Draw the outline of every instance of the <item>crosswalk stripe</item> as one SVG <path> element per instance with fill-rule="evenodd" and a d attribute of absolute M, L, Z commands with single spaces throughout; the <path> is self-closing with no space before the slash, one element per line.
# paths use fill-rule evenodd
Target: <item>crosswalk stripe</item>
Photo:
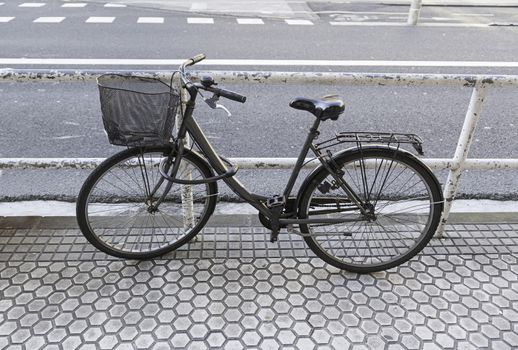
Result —
<path fill-rule="evenodd" d="M 0 23 L 5 23 L 9 22 L 15 18 L 16 17 L 0 17 Z"/>
<path fill-rule="evenodd" d="M 264 24 L 264 22 L 262 19 L 256 18 L 238 18 L 236 19 L 238 24 L 249 24 L 253 25 L 260 24 Z"/>
<path fill-rule="evenodd" d="M 214 24 L 214 19 L 212 18 L 202 18 L 194 17 L 190 17 L 188 18 L 187 19 L 187 23 L 192 24 Z"/>
<path fill-rule="evenodd" d="M 86 6 L 88 4 L 84 3 L 64 3 L 66 4 L 62 4 L 61 7 L 70 8 L 81 8 Z"/>
<path fill-rule="evenodd" d="M 164 18 L 162 17 L 139 17 L 137 21 L 137 23 L 142 24 L 160 24 L 164 23 Z"/>
<path fill-rule="evenodd" d="M 115 17 L 90 17 L 84 22 L 87 23 L 112 23 L 115 19 Z"/>
<path fill-rule="evenodd" d="M 309 20 L 300 20 L 286 19 L 285 22 L 289 25 L 313 25 L 313 22 Z"/>
<path fill-rule="evenodd" d="M 18 6 L 20 7 L 42 7 L 46 5 L 46 3 L 23 3 Z"/>
<path fill-rule="evenodd" d="M 37 23 L 60 23 L 66 18 L 64 17 L 39 17 L 32 22 Z"/>
<path fill-rule="evenodd" d="M 128 7 L 124 4 L 110 3 L 106 3 L 104 6 L 104 7 L 117 8 L 121 8 Z"/>

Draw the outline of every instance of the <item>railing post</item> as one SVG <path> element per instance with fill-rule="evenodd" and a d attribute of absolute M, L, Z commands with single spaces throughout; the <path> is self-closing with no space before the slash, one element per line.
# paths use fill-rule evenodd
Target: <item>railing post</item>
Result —
<path fill-rule="evenodd" d="M 486 89 L 485 85 L 478 79 L 473 90 L 463 126 L 459 137 L 453 161 L 453 165 L 449 172 L 443 194 L 445 202 L 442 217 L 438 228 L 436 232 L 436 237 L 440 238 L 443 236 L 445 225 L 449 217 L 449 215 L 458 186 L 463 169 L 474 135 L 477 124 L 480 118 L 481 109 L 486 95 Z"/>
<path fill-rule="evenodd" d="M 184 229 L 187 230 L 195 226 L 194 219 L 194 205 L 193 200 L 192 185 L 181 185 L 181 199 L 183 219 Z M 181 99 L 180 97 L 181 102 L 179 106 L 175 122 L 178 129 L 183 121 L 182 110 L 185 110 L 183 101 L 187 101 L 187 92 L 181 86 L 179 90 Z M 188 169 L 188 165 L 184 162 L 181 162 L 179 167 L 178 174 L 184 174 L 183 179 L 186 180 L 192 180 L 192 174 L 190 169 Z M 189 146 L 189 137 L 187 136 L 184 141 L 184 144 L 188 150 Z"/>
<path fill-rule="evenodd" d="M 407 23 L 409 25 L 413 25 L 415 26 L 417 24 L 422 6 L 422 0 L 411 0 L 410 8 L 408 16 Z"/>

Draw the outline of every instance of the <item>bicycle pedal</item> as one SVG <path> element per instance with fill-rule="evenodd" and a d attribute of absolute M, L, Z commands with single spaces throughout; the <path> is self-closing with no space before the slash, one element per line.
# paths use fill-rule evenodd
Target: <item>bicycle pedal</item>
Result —
<path fill-rule="evenodd" d="M 317 188 L 322 194 L 327 194 L 331 188 L 332 186 L 328 181 L 324 181 L 324 182 L 318 185 Z"/>
<path fill-rule="evenodd" d="M 266 203 L 267 207 L 271 209 L 272 208 L 282 206 L 284 206 L 285 202 L 284 196 L 275 195 L 267 199 Z"/>

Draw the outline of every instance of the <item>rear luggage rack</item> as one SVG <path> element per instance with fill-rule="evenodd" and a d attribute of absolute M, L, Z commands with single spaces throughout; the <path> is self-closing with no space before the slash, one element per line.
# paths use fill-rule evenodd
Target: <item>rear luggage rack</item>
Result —
<path fill-rule="evenodd" d="M 320 150 L 332 147 L 339 144 L 346 143 L 356 143 L 360 148 L 363 143 L 372 143 L 392 145 L 399 147 L 402 144 L 411 144 L 419 155 L 424 155 L 422 146 L 423 142 L 421 138 L 415 134 L 397 133 L 369 132 L 342 132 L 335 134 L 335 137 L 316 144 L 316 148 Z"/>

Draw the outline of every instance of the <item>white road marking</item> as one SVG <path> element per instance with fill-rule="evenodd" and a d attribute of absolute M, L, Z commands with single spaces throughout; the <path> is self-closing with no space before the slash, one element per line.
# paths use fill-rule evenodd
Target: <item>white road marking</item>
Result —
<path fill-rule="evenodd" d="M 79 138 L 84 137 L 84 135 L 68 135 L 66 136 L 62 136 L 50 137 L 50 139 L 59 140 L 63 140 Z"/>
<path fill-rule="evenodd" d="M 64 17 L 39 17 L 32 22 L 37 23 L 60 23 L 66 18 Z"/>
<path fill-rule="evenodd" d="M 162 17 L 139 17 L 137 21 L 137 23 L 142 24 L 160 24 L 164 23 L 164 18 Z"/>
<path fill-rule="evenodd" d="M 420 17 L 420 20 L 429 20 L 427 19 L 438 21 L 458 21 L 460 20 L 455 18 L 439 17 L 433 17 L 429 18 L 425 17 Z"/>
<path fill-rule="evenodd" d="M 485 14 L 467 13 L 451 13 L 451 15 L 456 16 L 474 16 L 478 17 L 479 16 L 489 17 L 493 17 L 496 15 L 492 14 Z"/>
<path fill-rule="evenodd" d="M 463 27 L 482 28 L 492 28 L 489 24 L 477 23 L 420 23 L 416 26 L 427 27 Z"/>
<path fill-rule="evenodd" d="M 38 7 L 42 7 L 46 5 L 46 3 L 23 3 L 18 6 L 20 7 L 32 7 L 30 8 Z"/>
<path fill-rule="evenodd" d="M 301 20 L 285 19 L 285 22 L 289 25 L 313 25 L 313 22 L 309 20 Z"/>
<path fill-rule="evenodd" d="M 5 23 L 9 22 L 15 18 L 16 17 L 0 17 L 0 23 Z"/>
<path fill-rule="evenodd" d="M 236 19 L 238 24 L 243 24 L 258 25 L 264 24 L 264 22 L 262 19 L 256 18 L 238 18 Z"/>
<path fill-rule="evenodd" d="M 0 6 L 4 5 L 6 3 L 0 2 Z"/>
<path fill-rule="evenodd" d="M 61 7 L 68 8 L 81 8 L 86 6 L 88 4 L 84 3 L 64 3 L 66 4 L 62 4 Z"/>
<path fill-rule="evenodd" d="M 368 67 L 443 67 L 476 68 L 485 67 L 494 68 L 518 68 L 518 62 L 492 61 L 410 61 L 388 60 L 278 60 L 256 59 L 207 59 L 197 65 L 204 66 L 325 66 L 344 66 L 349 67 L 353 66 Z M 184 62 L 186 59 L 64 59 L 42 58 L 0 58 L 0 65 L 129 65 L 136 66 L 141 65 L 145 66 L 158 65 L 177 65 Z"/>
<path fill-rule="evenodd" d="M 332 11 L 316 11 L 313 13 L 324 14 L 353 14 L 372 15 L 408 15 L 408 12 L 381 12 L 361 11 L 334 11 L 330 10 Z M 312 13 L 306 11 L 301 13 Z"/>
<path fill-rule="evenodd" d="M 335 26 L 407 26 L 407 24 L 402 22 L 340 22 L 332 21 L 331 20 L 330 25 Z"/>
<path fill-rule="evenodd" d="M 112 23 L 115 19 L 115 17 L 90 17 L 84 22 L 87 23 Z"/>
<path fill-rule="evenodd" d="M 202 18 L 194 17 L 190 17 L 188 18 L 187 19 L 187 23 L 192 24 L 214 24 L 214 19 L 212 18 Z"/>
<path fill-rule="evenodd" d="M 110 3 L 106 3 L 104 6 L 104 7 L 115 8 L 123 8 L 128 6 L 124 4 L 122 4 Z"/>

